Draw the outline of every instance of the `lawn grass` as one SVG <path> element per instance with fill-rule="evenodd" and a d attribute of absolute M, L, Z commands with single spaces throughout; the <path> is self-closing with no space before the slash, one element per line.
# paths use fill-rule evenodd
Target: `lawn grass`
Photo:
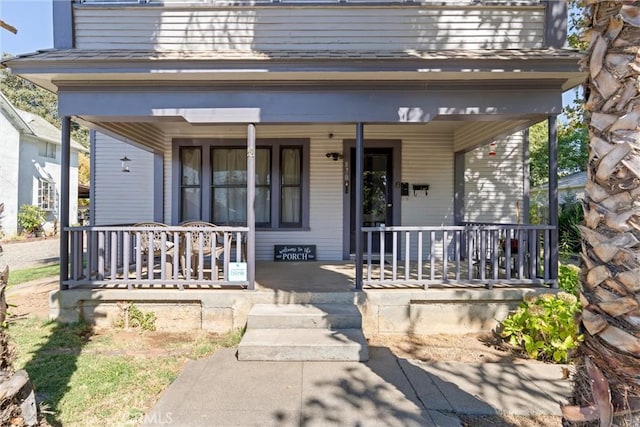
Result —
<path fill-rule="evenodd" d="M 49 277 L 59 276 L 60 272 L 60 264 L 52 264 L 50 265 L 41 266 L 30 268 L 12 271 L 10 269 L 8 285 L 13 286 L 23 283 L 38 279 Z"/>
<path fill-rule="evenodd" d="M 141 420 L 163 390 L 175 379 L 185 363 L 190 359 L 207 356 L 218 348 L 237 345 L 241 334 L 237 332 L 222 336 L 204 333 L 174 334 L 113 330 L 96 333 L 87 325 L 81 323 L 66 325 L 31 318 L 17 321 L 9 325 L 9 334 L 16 345 L 16 368 L 26 368 L 38 396 L 50 413 L 47 417 L 51 425 L 78 426 L 100 425 L 108 426 L 135 425 Z"/>

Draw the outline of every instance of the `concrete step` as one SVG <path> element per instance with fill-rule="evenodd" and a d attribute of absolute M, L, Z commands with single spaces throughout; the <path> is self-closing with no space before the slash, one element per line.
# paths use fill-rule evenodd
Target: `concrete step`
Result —
<path fill-rule="evenodd" d="M 369 357 L 367 343 L 361 329 L 343 329 L 339 330 L 319 329 L 295 329 L 248 329 L 238 347 L 238 360 L 245 361 L 367 361 Z"/>
<path fill-rule="evenodd" d="M 356 306 L 352 304 L 282 304 L 278 305 L 272 304 L 255 304 L 251 309 L 248 315 L 247 326 L 249 330 L 258 328 L 265 329 L 296 328 L 300 329 L 307 328 L 352 329 L 360 329 L 362 324 L 361 314 Z"/>

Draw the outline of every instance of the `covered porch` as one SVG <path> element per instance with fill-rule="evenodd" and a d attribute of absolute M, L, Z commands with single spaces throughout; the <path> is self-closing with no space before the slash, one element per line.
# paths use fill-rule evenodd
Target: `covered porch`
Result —
<path fill-rule="evenodd" d="M 541 51 L 529 56 L 520 52 L 489 51 L 477 56 L 451 50 L 446 56 L 432 52 L 400 52 L 384 61 L 364 53 L 353 57 L 323 51 L 312 57 L 259 56 L 202 58 L 185 55 L 139 56 L 125 63 L 111 51 L 86 53 L 41 53 L 9 61 L 16 72 L 57 92 L 63 127 L 61 214 L 61 291 L 76 289 L 167 287 L 174 292 L 232 287 L 252 292 L 264 285 L 256 271 L 257 262 L 270 259 L 274 244 L 313 244 L 318 240 L 318 262 L 353 260 L 342 282 L 353 289 L 452 286 L 456 287 L 557 286 L 557 144 L 556 117 L 561 111 L 561 93 L 581 80 L 572 52 Z M 154 181 L 154 220 L 163 226 L 139 229 L 132 225 L 97 225 L 75 228 L 68 223 L 69 145 L 72 118 L 97 130 L 151 151 L 160 172 Z M 490 221 L 468 217 L 473 208 L 465 188 L 478 179 L 465 175 L 465 154 L 547 119 L 549 126 L 549 225 L 529 226 L 524 214 L 507 221 Z M 370 218 L 365 210 L 365 156 L 381 149 L 386 152 L 391 173 L 378 180 L 388 189 L 382 208 L 389 210 L 391 220 Z M 230 167 L 221 171 L 241 177 L 234 185 L 216 183 L 215 159 L 223 148 L 243 155 L 242 168 Z M 243 215 L 221 223 L 216 216 L 216 192 L 221 188 L 244 196 L 235 206 Z M 518 201 L 482 199 L 484 209 L 515 202 L 526 213 L 528 194 L 524 178 Z M 284 178 L 284 151 L 291 148 L 300 171 L 290 183 Z M 267 179 L 260 181 L 258 152 L 266 145 L 270 151 Z M 300 201 L 294 216 L 283 218 L 285 192 Z M 193 230 L 179 225 L 193 213 L 212 226 Z M 184 167 L 180 151 L 195 148 L 199 161 Z M 185 212 L 186 194 L 197 194 L 195 211 Z M 183 167 L 198 171 L 198 180 L 183 179 Z M 273 263 L 283 279 L 293 264 Z M 257 193 L 267 206 L 257 216 Z M 487 166 L 499 170 L 509 159 L 503 163 Z M 520 147 L 524 166 L 526 145 Z"/>

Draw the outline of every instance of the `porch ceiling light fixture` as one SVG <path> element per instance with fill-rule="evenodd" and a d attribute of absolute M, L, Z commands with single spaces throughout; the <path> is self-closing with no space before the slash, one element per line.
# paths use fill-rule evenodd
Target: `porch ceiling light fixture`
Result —
<path fill-rule="evenodd" d="M 335 152 L 330 152 L 325 154 L 327 158 L 331 158 L 335 161 L 339 161 L 338 160 L 343 158 L 343 156 L 341 153 Z"/>
<path fill-rule="evenodd" d="M 132 161 L 125 155 L 124 157 L 120 159 L 121 163 L 122 170 L 121 171 L 126 173 L 130 172 L 130 167 L 129 169 L 128 162 Z"/>

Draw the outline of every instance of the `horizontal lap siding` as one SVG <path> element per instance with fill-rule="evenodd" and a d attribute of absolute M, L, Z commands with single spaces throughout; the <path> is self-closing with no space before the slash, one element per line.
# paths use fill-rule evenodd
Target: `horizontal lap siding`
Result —
<path fill-rule="evenodd" d="M 76 47 L 82 49 L 215 50 L 359 50 L 363 51 L 382 50 L 390 51 L 410 49 L 506 49 L 542 47 L 544 36 L 544 7 L 494 7 L 480 6 L 458 7 L 321 7 L 288 7 L 172 8 L 150 7 L 128 8 L 79 7 L 75 9 L 74 18 Z"/>
<path fill-rule="evenodd" d="M 475 222 L 502 223 L 518 223 L 516 212 L 519 206 L 521 219 L 525 217 L 522 211 L 524 194 L 523 185 L 524 175 L 523 152 L 523 136 L 521 132 L 504 139 L 498 140 L 495 146 L 496 156 L 489 156 L 490 146 L 486 145 L 465 154 L 465 221 Z"/>
<path fill-rule="evenodd" d="M 409 182 L 409 196 L 402 197 L 402 226 L 429 226 L 454 225 L 453 215 L 454 161 L 452 135 L 447 133 L 433 133 L 420 136 L 403 138 L 402 165 L 402 182 Z M 422 191 L 418 191 L 415 196 L 410 184 L 428 184 L 430 188 L 427 195 Z M 417 252 L 417 234 L 411 233 L 411 258 L 416 260 Z M 429 248 L 429 233 L 424 232 L 423 237 L 423 259 L 428 258 Z M 402 235 L 400 247 L 403 259 L 405 245 L 404 235 Z M 436 254 L 437 258 L 441 257 L 442 251 L 438 250 Z"/>
<path fill-rule="evenodd" d="M 328 133 L 311 128 L 306 132 L 292 132 L 303 138 L 310 138 L 310 209 L 310 231 L 256 231 L 256 259 L 261 260 L 272 260 L 274 244 L 317 244 L 317 256 L 319 260 L 337 260 L 342 259 L 342 234 L 343 230 L 342 217 L 342 162 L 330 160 L 326 156 L 326 152 L 342 152 L 342 140 L 328 138 Z M 291 132 L 284 131 L 281 133 L 276 132 L 271 136 L 258 130 L 258 137 L 295 137 Z"/>
<path fill-rule="evenodd" d="M 94 212 L 94 225 L 124 224 L 148 221 L 154 221 L 153 154 L 103 134 L 96 133 L 95 143 L 92 148 L 94 159 L 94 197 L 91 208 Z M 131 160 L 128 164 L 131 172 L 127 173 L 122 172 L 120 159 L 125 156 Z"/>

